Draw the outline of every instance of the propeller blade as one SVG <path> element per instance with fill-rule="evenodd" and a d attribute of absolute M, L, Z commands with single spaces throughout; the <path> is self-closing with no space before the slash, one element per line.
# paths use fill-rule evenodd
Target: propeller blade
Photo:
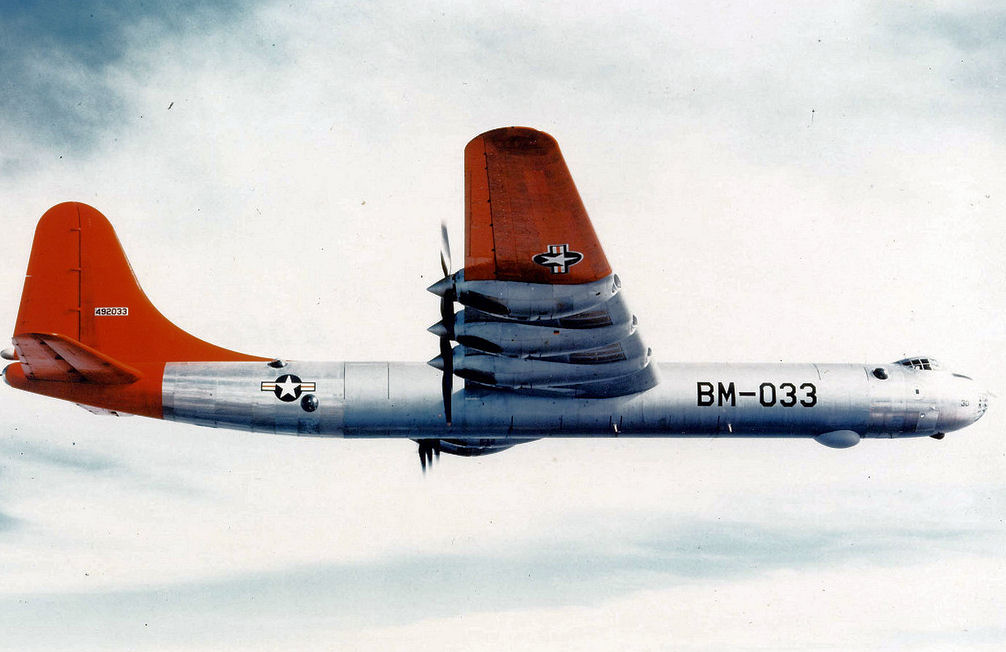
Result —
<path fill-rule="evenodd" d="M 424 475 L 428 467 L 432 468 L 434 455 L 439 459 L 439 440 L 435 439 L 421 439 L 416 441 L 418 445 L 418 451 L 422 470 Z"/>
<path fill-rule="evenodd" d="M 442 384 L 442 389 L 445 419 L 448 426 L 452 426 L 452 406 L 451 402 L 453 390 L 453 351 L 449 338 L 440 338 L 440 349 L 441 353 L 439 357 L 443 365 Z"/>
<path fill-rule="evenodd" d="M 441 251 L 440 256 L 443 273 L 445 277 L 449 276 L 452 264 L 450 246 L 448 232 L 445 222 L 442 221 L 441 226 Z"/>
<path fill-rule="evenodd" d="M 440 323 L 446 332 L 446 333 L 440 337 L 450 340 L 454 334 L 454 326 L 455 316 L 453 308 L 453 301 L 446 296 L 441 299 L 440 309 L 442 318 Z"/>
<path fill-rule="evenodd" d="M 451 338 L 454 320 L 453 301 L 445 295 L 441 300 L 440 306 L 442 319 L 442 323 L 449 332 L 439 338 L 440 348 L 440 353 L 443 363 L 443 370 L 442 387 L 445 419 L 448 426 L 452 424 L 451 398 L 453 391 L 453 352 L 451 344 Z"/>

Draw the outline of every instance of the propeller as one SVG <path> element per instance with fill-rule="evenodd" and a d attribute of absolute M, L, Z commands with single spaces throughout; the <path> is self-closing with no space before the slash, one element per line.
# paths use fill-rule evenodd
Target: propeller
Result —
<path fill-rule="evenodd" d="M 428 466 L 432 467 L 435 458 L 439 462 L 440 452 L 440 439 L 422 439 L 417 441 L 418 445 L 418 449 L 422 470 L 424 475 Z"/>
<path fill-rule="evenodd" d="M 451 257 L 449 239 L 446 224 L 441 222 L 441 243 L 440 260 L 444 277 L 428 289 L 441 297 L 440 305 L 441 321 L 427 329 L 439 337 L 440 355 L 429 361 L 430 365 L 443 371 L 442 378 L 442 390 L 445 420 L 448 427 L 452 425 L 451 399 L 453 391 L 453 351 L 451 343 L 454 333 L 454 293 L 450 280 Z M 422 458 L 422 443 L 420 449 Z"/>
<path fill-rule="evenodd" d="M 448 231 L 447 230 L 446 223 L 442 221 L 441 224 L 441 248 L 440 257 L 443 273 L 445 277 L 449 276 L 451 264 L 451 256 Z"/>

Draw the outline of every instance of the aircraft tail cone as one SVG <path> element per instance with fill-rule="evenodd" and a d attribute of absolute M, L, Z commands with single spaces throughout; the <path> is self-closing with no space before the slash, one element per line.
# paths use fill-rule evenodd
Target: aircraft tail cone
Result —
<path fill-rule="evenodd" d="M 443 371 L 445 366 L 444 360 L 442 355 L 438 355 L 426 363 L 439 370 Z"/>

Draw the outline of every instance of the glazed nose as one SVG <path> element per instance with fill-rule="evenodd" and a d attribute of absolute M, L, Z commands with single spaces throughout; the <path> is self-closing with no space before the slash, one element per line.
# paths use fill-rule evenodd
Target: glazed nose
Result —
<path fill-rule="evenodd" d="M 972 416 L 972 424 L 984 415 L 988 408 L 989 403 L 993 393 L 989 390 L 979 391 L 974 412 Z"/>

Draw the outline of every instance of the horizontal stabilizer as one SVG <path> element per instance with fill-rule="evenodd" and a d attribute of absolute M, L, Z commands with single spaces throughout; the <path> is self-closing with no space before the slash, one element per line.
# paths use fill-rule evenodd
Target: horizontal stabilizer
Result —
<path fill-rule="evenodd" d="M 32 380 L 67 382 L 84 382 L 98 384 L 128 384 L 140 379 L 140 372 L 70 337 L 53 333 L 24 333 L 13 336 L 13 342 L 26 377 Z"/>

